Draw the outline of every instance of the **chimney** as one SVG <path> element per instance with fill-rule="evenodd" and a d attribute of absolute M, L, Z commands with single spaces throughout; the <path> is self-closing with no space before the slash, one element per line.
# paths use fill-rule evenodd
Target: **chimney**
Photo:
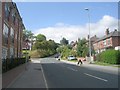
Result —
<path fill-rule="evenodd" d="M 107 36 L 109 33 L 109 28 L 107 28 L 105 33 L 106 33 Z"/>

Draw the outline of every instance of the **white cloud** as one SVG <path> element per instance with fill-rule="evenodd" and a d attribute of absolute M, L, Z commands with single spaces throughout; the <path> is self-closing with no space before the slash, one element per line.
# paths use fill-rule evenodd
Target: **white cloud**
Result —
<path fill-rule="evenodd" d="M 88 26 L 88 24 L 87 24 L 83 26 L 79 25 L 80 26 L 76 25 L 72 25 L 61 23 L 57 23 L 56 25 L 51 27 L 41 28 L 37 30 L 36 29 L 34 33 L 36 34 L 36 35 L 40 33 L 45 35 L 47 38 L 48 39 L 52 39 L 56 41 L 57 42 L 59 42 L 62 38 L 63 37 L 64 37 L 70 41 L 74 40 L 74 41 L 78 39 L 79 38 L 86 38 L 89 33 Z M 106 15 L 102 17 L 102 19 L 95 23 L 91 23 L 90 26 L 91 26 L 90 30 L 91 32 L 91 36 L 97 35 L 99 37 L 103 36 L 104 34 L 105 36 L 105 31 L 107 27 L 108 29 L 109 27 L 110 31 L 114 31 L 113 30 L 118 28 L 118 23 L 117 19 L 116 19 L 113 17 Z"/>

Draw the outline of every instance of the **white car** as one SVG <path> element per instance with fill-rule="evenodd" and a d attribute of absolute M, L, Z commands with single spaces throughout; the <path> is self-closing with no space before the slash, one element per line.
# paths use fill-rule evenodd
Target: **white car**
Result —
<path fill-rule="evenodd" d="M 77 60 L 77 58 L 71 55 L 69 57 L 68 55 L 68 60 Z"/>

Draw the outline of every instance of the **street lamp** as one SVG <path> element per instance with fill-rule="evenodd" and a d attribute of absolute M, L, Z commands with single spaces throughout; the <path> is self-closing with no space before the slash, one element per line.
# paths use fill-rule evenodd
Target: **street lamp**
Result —
<path fill-rule="evenodd" d="M 89 8 L 85 8 L 86 11 L 88 11 L 88 15 L 89 25 L 89 52 L 90 62 L 91 64 L 91 46 L 90 33 L 90 17 Z"/>

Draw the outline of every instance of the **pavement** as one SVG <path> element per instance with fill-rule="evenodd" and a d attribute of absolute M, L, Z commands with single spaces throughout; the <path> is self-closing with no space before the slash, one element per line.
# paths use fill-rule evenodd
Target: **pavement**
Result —
<path fill-rule="evenodd" d="M 27 63 L 27 69 L 25 69 L 24 65 L 22 68 L 24 68 L 23 71 L 24 72 L 18 73 L 20 74 L 15 77 L 14 76 L 14 81 L 13 79 L 11 83 L 10 81 L 10 83 L 6 85 L 6 88 L 46 88 L 46 86 L 43 74 L 42 67 L 41 69 L 40 61 L 33 60 Z M 16 68 L 16 71 L 11 71 L 11 73 L 13 73 L 14 74 L 17 70 L 17 72 L 20 71 L 19 68 Z M 8 81 L 7 82 L 11 80 L 6 79 L 8 80 L 5 79 L 4 81 Z M 10 73 L 4 73 L 8 75 Z"/>
<path fill-rule="evenodd" d="M 2 88 L 7 88 L 9 84 L 13 82 L 13 80 L 14 82 L 16 78 L 22 74 L 25 70 L 25 64 L 23 64 L 19 66 L 15 68 L 14 68 L 7 72 L 2 74 Z"/>

